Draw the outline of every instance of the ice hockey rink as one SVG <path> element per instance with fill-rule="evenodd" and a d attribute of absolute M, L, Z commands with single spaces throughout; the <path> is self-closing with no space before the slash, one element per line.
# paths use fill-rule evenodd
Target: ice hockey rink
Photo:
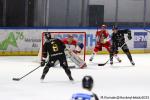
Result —
<path fill-rule="evenodd" d="M 85 69 L 71 69 L 73 78 L 74 78 L 74 82 L 70 82 L 68 78 L 63 69 L 59 68 L 60 67 L 55 68 L 51 68 L 45 79 L 41 84 L 40 79 L 40 77 L 42 73 L 43 68 L 40 68 L 35 71 L 21 80 L 19 81 L 13 81 L 12 78 L 17 78 L 21 77 L 32 70 L 33 69 L 39 66 L 39 64 L 32 61 L 37 58 L 34 56 L 1 56 L 0 59 L 0 100 L 70 100 L 72 94 L 80 91 L 81 87 L 81 81 L 84 75 L 91 75 L 94 79 L 94 86 L 93 91 L 98 95 L 100 99 L 105 100 L 110 100 L 110 98 L 106 98 L 107 97 L 120 96 L 150 96 L 150 54 L 132 54 L 133 58 L 135 62 L 135 66 L 132 66 L 129 61 L 126 55 L 124 54 L 119 54 L 119 57 L 123 60 L 121 61 L 123 62 L 119 63 L 114 59 L 114 64 L 112 67 L 109 63 L 104 66 L 97 66 L 97 63 L 103 63 L 107 61 L 109 56 L 107 55 L 97 55 L 93 61 L 94 62 L 89 62 L 88 60 L 90 56 L 86 56 L 86 60 L 88 67 Z M 112 99 L 115 100 L 119 100 L 117 99 Z M 125 100 L 123 99 L 118 99 L 121 100 Z M 133 99 L 136 100 L 138 99 Z"/>

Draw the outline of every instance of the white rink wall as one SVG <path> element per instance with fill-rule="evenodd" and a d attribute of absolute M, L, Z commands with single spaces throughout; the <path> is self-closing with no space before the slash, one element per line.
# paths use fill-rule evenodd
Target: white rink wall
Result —
<path fill-rule="evenodd" d="M 93 48 L 95 44 L 95 34 L 97 30 L 98 29 L 82 29 L 78 28 L 80 29 L 0 29 L 0 55 L 37 55 L 39 50 L 41 46 L 41 42 L 42 32 L 86 32 L 86 47 L 87 53 L 91 53 L 91 51 Z M 132 53 L 150 53 L 150 31 L 149 33 L 150 29 L 143 30 L 145 29 L 131 29 L 133 39 L 127 42 L 128 46 Z M 80 34 L 76 37 L 79 41 L 82 37 L 81 34 Z M 110 34 L 112 33 L 111 29 L 108 30 Z M 105 53 L 105 48 L 103 52 Z"/>

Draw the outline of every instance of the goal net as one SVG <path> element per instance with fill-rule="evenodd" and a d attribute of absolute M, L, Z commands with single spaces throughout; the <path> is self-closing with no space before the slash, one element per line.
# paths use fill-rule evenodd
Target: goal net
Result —
<path fill-rule="evenodd" d="M 45 40 L 46 42 L 45 33 L 47 33 L 51 34 L 52 39 L 53 38 L 57 38 L 61 40 L 63 40 L 63 39 L 68 37 L 68 35 L 74 36 L 73 37 L 77 42 L 78 44 L 78 42 L 83 43 L 84 46 L 81 52 L 81 53 L 78 54 L 80 58 L 84 60 L 85 61 L 86 46 L 86 32 L 43 32 L 42 35 L 42 41 L 40 49 L 38 55 L 38 61 L 40 62 L 42 58 L 42 50 Z M 66 59 L 70 62 L 72 62 L 68 60 L 70 59 Z"/>

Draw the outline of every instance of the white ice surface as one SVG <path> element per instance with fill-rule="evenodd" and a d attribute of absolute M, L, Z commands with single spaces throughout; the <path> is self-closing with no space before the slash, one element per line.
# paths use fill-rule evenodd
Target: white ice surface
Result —
<path fill-rule="evenodd" d="M 5 57 L 1 56 L 0 59 L 0 100 L 69 100 L 72 94 L 80 90 L 81 88 L 81 80 L 85 75 L 89 75 L 93 76 L 95 82 L 93 90 L 97 95 L 98 93 L 99 98 L 102 96 L 150 96 L 150 54 L 134 54 L 132 55 L 136 65 L 134 66 L 131 65 L 125 54 L 119 54 L 120 58 L 122 59 L 122 63 L 117 63 L 117 62 L 114 57 L 114 64 L 112 67 L 109 63 L 104 66 L 97 66 L 97 63 L 103 63 L 107 61 L 109 56 L 107 55 L 101 55 L 95 56 L 93 63 L 92 63 L 88 61 L 89 57 L 90 56 L 86 56 L 87 63 L 88 67 L 87 69 L 71 69 L 72 73 L 72 75 L 75 81 L 73 83 L 69 81 L 69 80 L 63 69 L 59 68 L 51 68 L 45 79 L 43 83 L 40 82 L 40 77 L 42 73 L 43 68 L 40 68 L 35 71 L 31 74 L 19 81 L 12 81 L 13 77 L 17 78 L 21 77 L 30 71 L 40 65 L 34 62 L 33 62 L 36 57 L 15 57 L 13 56 L 9 57 Z M 108 100 L 106 99 L 101 99 L 104 100 Z M 117 99 L 112 99 L 115 100 Z"/>

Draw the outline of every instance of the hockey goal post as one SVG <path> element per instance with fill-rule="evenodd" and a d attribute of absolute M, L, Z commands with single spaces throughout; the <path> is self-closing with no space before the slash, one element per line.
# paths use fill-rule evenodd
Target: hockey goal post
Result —
<path fill-rule="evenodd" d="M 57 38 L 61 40 L 62 39 L 67 38 L 68 35 L 72 35 L 75 40 L 77 40 L 77 42 L 83 43 L 84 46 L 80 54 L 79 53 L 80 58 L 84 60 L 85 62 L 86 48 L 86 32 L 65 32 L 55 31 L 57 32 L 51 31 L 47 31 L 49 32 L 43 32 L 42 35 L 41 45 L 38 55 L 38 59 L 39 57 L 41 61 L 42 55 L 42 49 L 45 41 L 46 41 L 45 37 L 45 33 L 47 33 L 51 34 L 52 39 L 53 38 Z"/>

